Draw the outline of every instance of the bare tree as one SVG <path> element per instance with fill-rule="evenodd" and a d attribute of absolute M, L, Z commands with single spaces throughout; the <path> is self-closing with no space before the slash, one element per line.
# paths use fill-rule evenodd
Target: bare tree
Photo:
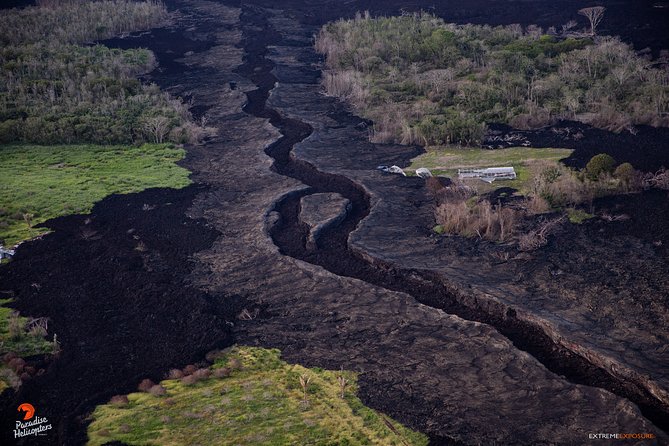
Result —
<path fill-rule="evenodd" d="M 565 24 L 562 25 L 562 33 L 564 34 L 570 31 L 577 26 L 577 22 L 573 20 L 571 20 Z"/>
<path fill-rule="evenodd" d="M 169 130 L 170 122 L 168 118 L 161 116 L 157 116 L 146 119 L 143 123 L 143 129 L 146 134 L 152 138 L 155 143 L 162 143 Z"/>
<path fill-rule="evenodd" d="M 581 9 L 577 12 L 581 15 L 585 16 L 589 20 L 591 27 L 591 31 L 590 33 L 593 37 L 596 33 L 596 29 L 603 17 L 605 12 L 606 8 L 601 6 L 597 6 L 595 7 L 590 7 Z"/>

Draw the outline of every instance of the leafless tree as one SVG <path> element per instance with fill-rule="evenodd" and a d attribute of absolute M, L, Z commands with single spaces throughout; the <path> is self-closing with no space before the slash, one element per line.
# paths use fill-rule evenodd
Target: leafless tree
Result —
<path fill-rule="evenodd" d="M 570 20 L 570 21 L 563 25 L 562 26 L 562 33 L 564 34 L 570 31 L 577 26 L 577 22 L 573 20 Z"/>
<path fill-rule="evenodd" d="M 300 379 L 300 384 L 302 388 L 303 392 L 303 402 L 306 403 L 308 402 L 307 396 L 307 392 L 309 384 L 311 380 L 311 377 L 305 374 L 300 376 L 299 381 Z"/>
<path fill-rule="evenodd" d="M 168 118 L 161 116 L 157 116 L 146 119 L 143 124 L 143 129 L 146 134 L 152 138 L 155 143 L 162 143 L 169 130 L 170 122 Z"/>
<path fill-rule="evenodd" d="M 581 9 L 577 12 L 581 15 L 585 16 L 589 20 L 591 27 L 591 31 L 590 33 L 593 37 L 596 33 L 596 28 L 600 23 L 604 15 L 606 8 L 601 6 L 597 6 L 595 7 L 590 7 Z"/>

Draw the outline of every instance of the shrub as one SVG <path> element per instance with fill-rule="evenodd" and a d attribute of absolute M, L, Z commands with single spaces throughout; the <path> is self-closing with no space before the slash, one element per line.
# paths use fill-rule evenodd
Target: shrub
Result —
<path fill-rule="evenodd" d="M 602 153 L 597 155 L 593 156 L 586 166 L 586 170 L 588 178 L 594 181 L 598 180 L 601 176 L 605 174 L 609 174 L 613 173 L 615 164 L 616 164 L 614 158 L 607 154 Z"/>
<path fill-rule="evenodd" d="M 192 376 L 197 377 L 195 378 L 199 380 L 208 379 L 211 375 L 211 371 L 207 368 L 202 368 L 195 371 Z"/>
<path fill-rule="evenodd" d="M 19 357 L 15 357 L 8 362 L 8 367 L 13 370 L 17 374 L 22 372 L 26 364 L 25 360 Z"/>
<path fill-rule="evenodd" d="M 519 213 L 513 209 L 504 207 L 500 205 L 494 206 L 485 199 L 470 206 L 466 200 L 443 201 L 436 209 L 435 216 L 438 224 L 447 232 L 469 237 L 479 237 L 494 241 L 507 241 L 515 232 Z"/>
<path fill-rule="evenodd" d="M 231 370 L 240 370 L 244 367 L 243 366 L 241 362 L 238 358 L 233 358 L 231 359 L 230 360 L 228 366 Z"/>
<path fill-rule="evenodd" d="M 562 222 L 563 218 L 557 218 L 559 219 L 546 220 L 537 227 L 519 236 L 518 245 L 519 249 L 523 251 L 534 251 L 547 244 L 549 235 L 554 232 L 561 222 Z"/>
<path fill-rule="evenodd" d="M 129 400 L 127 396 L 125 395 L 114 395 L 110 400 L 110 404 L 111 404 L 117 407 L 123 407 L 128 405 L 129 404 Z"/>
<path fill-rule="evenodd" d="M 580 209 L 575 209 L 571 208 L 567 210 L 568 219 L 571 223 L 576 224 L 581 224 L 588 220 L 593 218 L 595 216 Z"/>
<path fill-rule="evenodd" d="M 428 177 L 425 183 L 425 186 L 428 192 L 432 197 L 436 197 L 440 191 L 444 188 L 444 186 L 438 177 Z"/>
<path fill-rule="evenodd" d="M 25 333 L 25 319 L 21 318 L 19 312 L 15 311 L 12 311 L 9 316 L 8 323 L 8 333 L 11 340 L 17 340 L 21 338 Z"/>
<path fill-rule="evenodd" d="M 628 180 L 637 173 L 632 164 L 626 162 L 621 164 L 615 169 L 614 176 L 621 180 Z"/>
<path fill-rule="evenodd" d="M 184 375 L 184 374 L 181 370 L 177 369 L 171 369 L 166 376 L 166 378 L 172 380 L 181 379 Z"/>
<path fill-rule="evenodd" d="M 168 391 L 161 385 L 157 384 L 157 385 L 152 386 L 148 391 L 151 395 L 156 396 L 156 397 L 165 395 Z"/>
<path fill-rule="evenodd" d="M 183 370 L 183 374 L 186 375 L 190 375 L 194 373 L 197 369 L 197 367 L 196 366 L 191 364 L 192 365 L 187 365 Z"/>
<path fill-rule="evenodd" d="M 209 352 L 205 355 L 206 362 L 207 361 L 213 363 L 217 360 L 222 358 L 225 356 L 225 352 L 221 350 L 213 350 Z"/>
<path fill-rule="evenodd" d="M 181 379 L 181 383 L 188 386 L 188 385 L 192 385 L 198 382 L 199 380 L 196 375 L 190 374 L 192 375 L 187 375 L 182 378 Z"/>
<path fill-rule="evenodd" d="M 659 189 L 669 190 L 669 169 L 662 169 L 655 173 L 647 175 L 645 182 L 647 186 Z"/>
<path fill-rule="evenodd" d="M 155 384 L 153 381 L 147 378 L 147 379 L 142 380 L 140 384 L 138 386 L 138 390 L 141 392 L 148 392 Z"/>
<path fill-rule="evenodd" d="M 640 173 L 629 163 L 623 163 L 617 167 L 614 173 L 614 177 L 620 181 L 621 187 L 624 191 L 639 191 L 642 187 L 642 177 Z"/>
<path fill-rule="evenodd" d="M 231 370 L 227 367 L 222 367 L 224 368 L 220 368 L 214 369 L 213 373 L 214 377 L 219 378 L 226 378 L 230 376 L 231 374 Z"/>

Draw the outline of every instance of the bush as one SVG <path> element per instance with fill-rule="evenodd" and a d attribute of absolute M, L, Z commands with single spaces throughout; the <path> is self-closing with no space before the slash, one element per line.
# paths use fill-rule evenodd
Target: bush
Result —
<path fill-rule="evenodd" d="M 439 178 L 433 176 L 426 179 L 425 186 L 429 195 L 433 197 L 436 197 L 440 191 L 444 188 L 444 186 Z"/>
<path fill-rule="evenodd" d="M 180 380 L 182 384 L 189 386 L 189 385 L 193 385 L 199 381 L 198 377 L 192 374 L 191 375 L 187 375 L 182 378 Z"/>
<path fill-rule="evenodd" d="M 129 400 L 127 396 L 125 395 L 114 395 L 110 400 L 110 404 L 111 404 L 117 407 L 123 407 L 128 405 L 129 404 Z"/>
<path fill-rule="evenodd" d="M 192 376 L 196 377 L 198 380 L 202 380 L 207 379 L 211 376 L 211 371 L 207 368 L 201 368 L 194 372 Z"/>
<path fill-rule="evenodd" d="M 641 173 L 634 168 L 630 163 L 623 163 L 617 167 L 614 173 L 614 177 L 620 181 L 621 189 L 626 192 L 635 191 L 640 191 L 643 186 L 643 179 Z"/>
<path fill-rule="evenodd" d="M 141 392 L 149 392 L 149 391 L 155 384 L 153 381 L 147 378 L 147 379 L 142 380 L 140 384 L 138 386 L 138 390 Z"/>
<path fill-rule="evenodd" d="M 183 370 L 183 374 L 186 375 L 192 375 L 197 369 L 197 367 L 196 366 L 191 364 L 192 365 L 187 365 Z"/>
<path fill-rule="evenodd" d="M 25 319 L 21 318 L 19 312 L 13 310 L 10 314 L 8 322 L 8 332 L 10 339 L 15 341 L 20 339 L 24 336 L 25 332 Z"/>
<path fill-rule="evenodd" d="M 222 368 L 218 368 L 213 371 L 213 373 L 214 377 L 219 378 L 226 378 L 230 376 L 231 375 L 231 371 L 228 367 L 224 367 Z"/>
<path fill-rule="evenodd" d="M 171 369 L 166 376 L 166 378 L 172 380 L 181 379 L 184 375 L 184 374 L 181 370 L 177 369 Z"/>
<path fill-rule="evenodd" d="M 601 176 L 605 174 L 609 174 L 613 173 L 616 162 L 614 158 L 607 154 L 604 153 L 593 156 L 586 166 L 586 170 L 588 178 L 594 181 L 598 180 Z"/>
<path fill-rule="evenodd" d="M 518 212 L 513 209 L 504 207 L 500 205 L 494 206 L 486 200 L 476 201 L 471 204 L 466 200 L 444 200 L 436 209 L 435 215 L 438 225 L 442 227 L 444 232 L 452 233 L 468 237 L 479 237 L 494 241 L 506 241 L 515 233 L 518 220 Z"/>
<path fill-rule="evenodd" d="M 156 397 L 165 395 L 168 391 L 161 385 L 157 384 L 157 385 L 152 386 L 148 391 L 151 395 L 156 396 Z"/>

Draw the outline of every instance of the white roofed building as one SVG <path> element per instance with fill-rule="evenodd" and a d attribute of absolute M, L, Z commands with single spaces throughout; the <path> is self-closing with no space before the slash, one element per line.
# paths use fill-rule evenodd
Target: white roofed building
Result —
<path fill-rule="evenodd" d="M 486 182 L 491 183 L 497 180 L 511 180 L 516 179 L 517 176 L 514 167 L 493 167 L 491 168 L 480 168 L 458 169 L 458 175 L 459 179 L 469 179 L 471 178 L 480 179 Z"/>

